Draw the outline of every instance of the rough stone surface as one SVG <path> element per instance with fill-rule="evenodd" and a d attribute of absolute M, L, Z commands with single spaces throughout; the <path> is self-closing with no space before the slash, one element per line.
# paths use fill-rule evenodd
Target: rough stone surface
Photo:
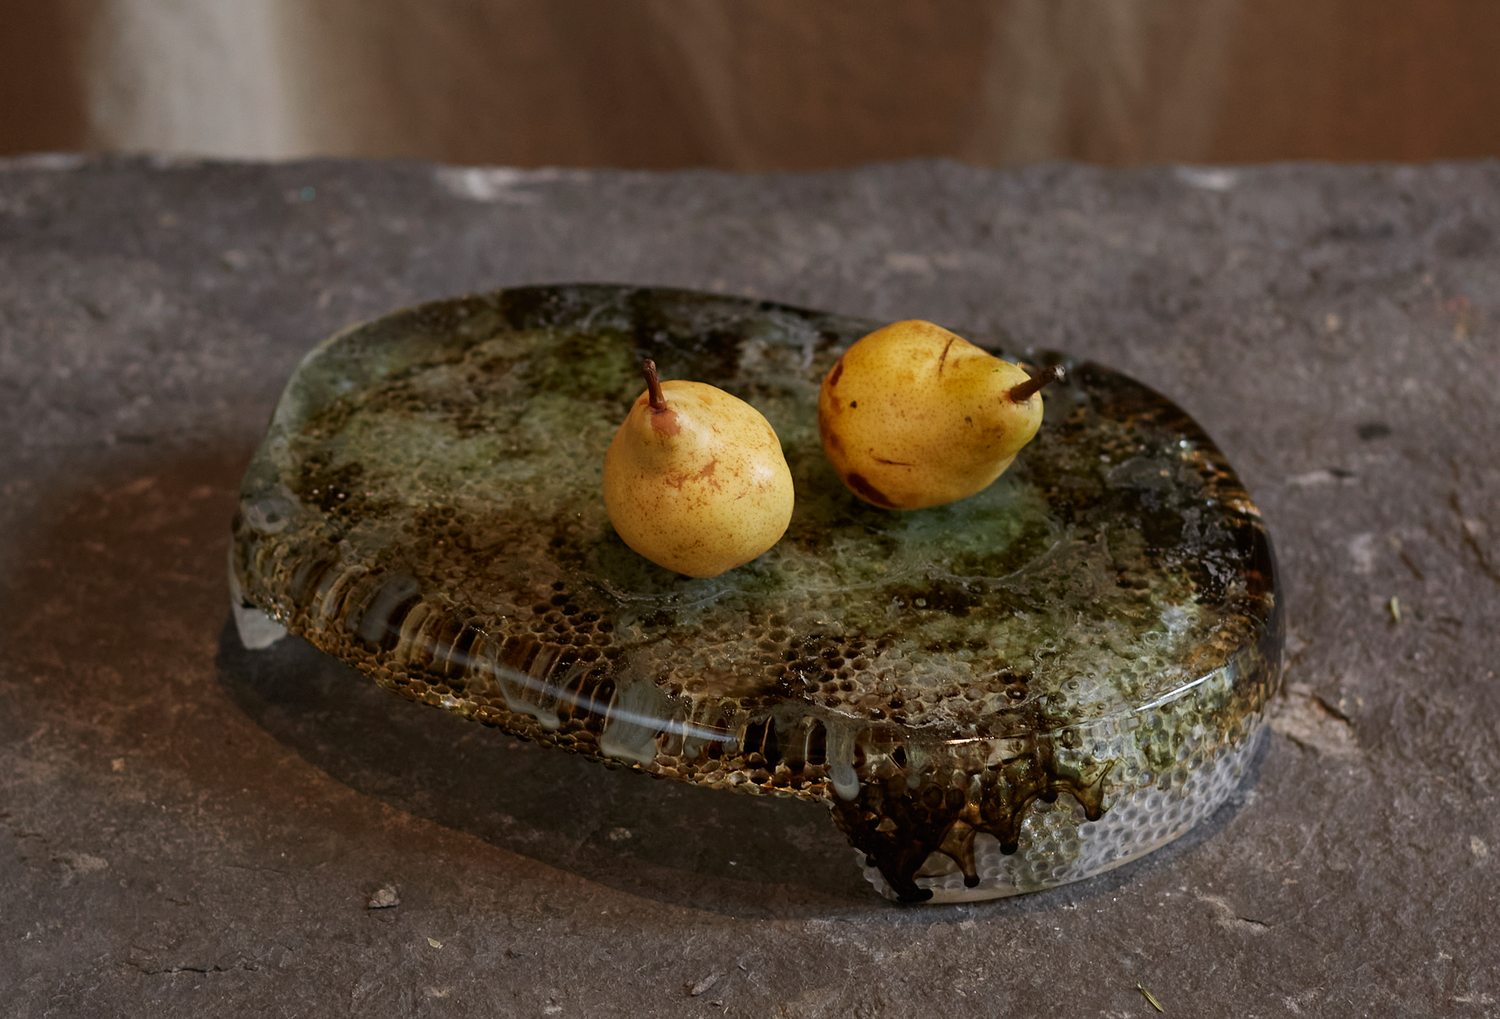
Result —
<path fill-rule="evenodd" d="M 0 163 L 0 924 L 0 1013 L 16 1016 L 387 1015 L 1126 1016 L 1155 1014 L 1136 984 L 1179 1015 L 1500 1015 L 1500 682 L 1500 166 L 1107 170 L 1051 165 L 1008 174 L 923 162 L 813 175 L 477 171 L 395 163 L 193 164 L 53 159 Z M 312 343 L 342 326 L 427 298 L 514 284 L 579 279 L 720 289 L 873 318 L 927 317 L 975 337 L 1057 347 L 1122 368 L 1192 411 L 1237 465 L 1277 538 L 1292 633 L 1286 690 L 1253 782 L 1203 827 L 1169 849 L 1090 882 L 994 904 L 900 909 L 872 895 L 819 808 L 675 787 L 538 749 L 388 695 L 292 642 L 249 656 L 228 630 L 224 556 L 238 478 L 285 378 Z"/>

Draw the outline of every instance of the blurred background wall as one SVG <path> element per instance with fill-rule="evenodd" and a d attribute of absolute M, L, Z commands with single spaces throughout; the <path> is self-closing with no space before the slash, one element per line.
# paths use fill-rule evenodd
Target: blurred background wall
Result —
<path fill-rule="evenodd" d="M 0 0 L 0 154 L 63 150 L 147 151 L 227 157 L 373 156 L 521 166 L 712 167 L 735 170 L 808 169 L 923 156 L 946 156 L 993 167 L 1056 157 L 1113 165 L 1162 162 L 1216 163 L 1292 159 L 1420 160 L 1500 155 L 1500 0 L 752 0 Z"/>

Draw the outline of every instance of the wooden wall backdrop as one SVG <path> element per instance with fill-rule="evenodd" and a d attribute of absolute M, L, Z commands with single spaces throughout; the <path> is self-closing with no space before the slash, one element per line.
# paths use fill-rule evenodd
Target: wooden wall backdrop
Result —
<path fill-rule="evenodd" d="M 150 151 L 228 157 L 371 156 L 519 166 L 714 167 L 732 170 L 813 169 L 922 156 L 945 156 L 991 167 L 1060 157 L 1104 164 L 1245 162 L 1288 159 L 1419 160 L 1500 155 L 1500 0 L 830 0 L 161 0 L 0 0 L 0 154 L 61 150 Z"/>

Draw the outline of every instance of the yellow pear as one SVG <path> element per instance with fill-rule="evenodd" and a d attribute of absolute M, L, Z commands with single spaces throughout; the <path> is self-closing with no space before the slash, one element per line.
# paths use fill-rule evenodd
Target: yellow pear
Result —
<path fill-rule="evenodd" d="M 849 348 L 824 378 L 819 394 L 818 421 L 824 450 L 845 484 L 860 498 L 879 507 L 908 510 L 944 504 L 982 491 L 1010 466 L 1019 450 L 1037 433 L 1042 415 L 1041 387 L 1062 377 L 1062 367 L 1050 367 L 1032 378 L 1018 365 L 1001 360 L 943 328 L 922 320 L 896 322 L 865 336 Z"/>
<path fill-rule="evenodd" d="M 789 523 L 794 503 L 793 482 L 776 433 L 766 419 L 749 404 L 713 386 L 689 381 L 659 381 L 655 364 L 648 360 L 643 370 L 649 388 L 635 402 L 606 452 L 603 474 L 604 499 L 612 524 L 628 546 L 657 564 L 693 577 L 712 577 L 755 558 L 779 541 Z"/>

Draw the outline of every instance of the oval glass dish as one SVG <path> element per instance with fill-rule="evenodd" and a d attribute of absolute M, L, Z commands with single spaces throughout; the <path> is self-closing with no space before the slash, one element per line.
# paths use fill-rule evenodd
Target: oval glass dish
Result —
<path fill-rule="evenodd" d="M 1139 856 L 1181 835 L 1223 802 L 1255 747 L 1280 673 L 1283 637 L 1271 545 L 1258 513 L 1223 456 L 1196 424 L 1166 398 L 1109 369 L 1044 352 L 1031 365 L 1065 364 L 1066 382 L 1047 389 L 1044 425 L 1010 470 L 985 492 L 946 506 L 900 514 L 866 505 L 846 490 L 822 454 L 815 417 L 819 381 L 845 348 L 881 324 L 749 300 L 669 289 L 571 285 L 518 288 L 422 305 L 343 332 L 309 353 L 288 385 L 246 476 L 234 525 L 230 567 L 236 618 L 250 647 L 290 630 L 392 691 L 537 742 L 670 779 L 741 792 L 786 795 L 826 804 L 881 892 L 905 902 L 985 899 L 1079 880 Z M 616 537 L 602 503 L 602 454 L 642 385 L 640 363 L 649 356 L 665 377 L 710 382 L 753 404 L 778 431 L 796 486 L 797 505 L 786 537 L 755 561 L 712 579 L 689 579 L 643 560 Z"/>

